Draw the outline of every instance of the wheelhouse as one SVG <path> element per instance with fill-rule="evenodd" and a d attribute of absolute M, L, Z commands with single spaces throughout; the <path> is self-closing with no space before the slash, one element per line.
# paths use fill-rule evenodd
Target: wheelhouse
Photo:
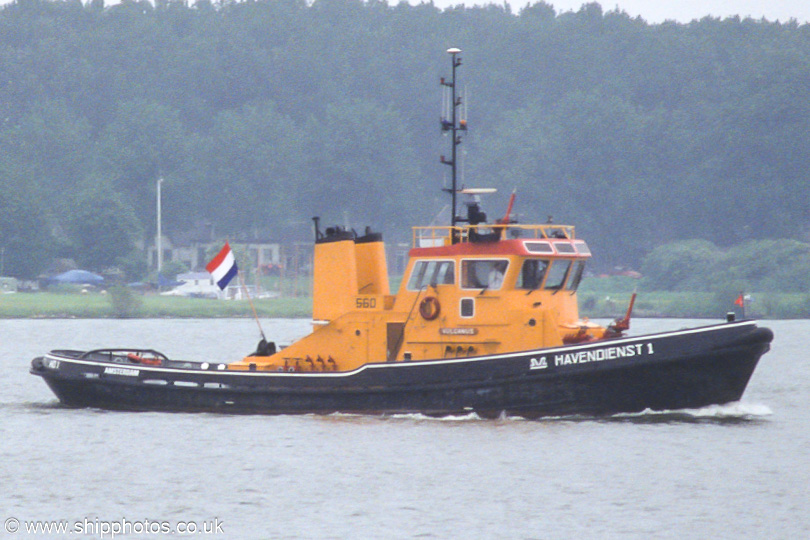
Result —
<path fill-rule="evenodd" d="M 575 292 L 581 283 L 586 263 L 591 253 L 585 241 L 574 238 L 574 227 L 545 225 L 519 226 L 512 225 L 508 227 L 488 227 L 489 231 L 475 235 L 471 231 L 482 227 L 415 227 L 411 261 L 405 280 L 406 291 L 415 292 L 442 285 L 452 285 L 462 291 L 511 291 L 520 290 L 526 292 L 541 290 L 556 292 L 562 290 Z M 475 240 L 495 233 L 499 238 L 483 241 Z M 526 232 L 532 236 L 527 239 L 521 238 Z"/>

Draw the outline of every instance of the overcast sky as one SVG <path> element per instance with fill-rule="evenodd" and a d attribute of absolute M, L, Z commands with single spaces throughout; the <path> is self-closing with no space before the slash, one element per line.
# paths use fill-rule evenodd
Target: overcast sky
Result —
<path fill-rule="evenodd" d="M 618 8 L 633 16 L 639 15 L 650 23 L 657 23 L 668 19 L 684 22 L 710 15 L 723 18 L 735 15 L 750 16 L 756 19 L 765 18 L 771 21 L 777 20 L 785 22 L 792 18 L 801 23 L 810 22 L 810 0 L 607 0 L 601 1 L 597 0 L 606 12 Z M 554 6 L 557 12 L 574 11 L 587 2 L 582 0 L 545 0 Z M 502 3 L 502 1 L 478 0 L 433 0 L 437 6 L 444 7 L 455 4 L 471 5 L 475 4 Z M 512 10 L 517 11 L 528 3 L 534 3 L 526 0 L 509 0 Z M 412 3 L 419 3 L 420 0 L 408 0 Z"/>
<path fill-rule="evenodd" d="M 687 22 L 709 15 L 723 18 L 735 15 L 743 17 L 750 16 L 756 19 L 765 18 L 771 21 L 777 20 L 785 22 L 793 18 L 800 23 L 810 22 L 810 0 L 605 0 L 601 1 L 597 0 L 606 12 L 618 8 L 633 16 L 639 15 L 648 22 L 657 23 L 668 19 L 680 22 Z M 581 0 L 545 0 L 554 6 L 558 12 L 575 11 L 587 1 Z M 443 8 L 454 4 L 479 5 L 493 3 L 502 4 L 504 0 L 433 0 L 435 5 Z M 540 0 L 507 0 L 515 13 L 526 5 Z M 418 4 L 424 0 L 406 0 L 413 4 Z M 106 0 L 107 5 L 115 3 L 119 0 Z M 0 4 L 9 3 L 14 0 L 0 0 Z M 387 0 L 392 6 L 400 0 Z M 188 4 L 193 4 L 195 0 L 187 0 Z"/>

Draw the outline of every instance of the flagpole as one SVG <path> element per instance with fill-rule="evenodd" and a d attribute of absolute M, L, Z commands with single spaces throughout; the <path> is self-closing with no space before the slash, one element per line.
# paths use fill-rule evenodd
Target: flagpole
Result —
<path fill-rule="evenodd" d="M 233 250 L 231 249 L 229 240 L 227 240 L 224 247 L 220 251 L 206 266 L 206 270 L 212 275 L 213 280 L 223 292 L 235 275 L 237 275 L 244 294 L 247 298 L 260 331 L 263 343 L 267 341 L 264 333 L 251 297 L 248 291 L 235 257 Z"/>
<path fill-rule="evenodd" d="M 735 304 L 741 307 L 742 314 L 742 318 L 745 319 L 746 317 L 746 312 L 745 307 L 746 299 L 744 291 L 739 293 L 739 297 L 735 300 Z"/>
<path fill-rule="evenodd" d="M 254 304 L 250 295 L 247 289 L 241 270 L 237 270 L 237 275 L 241 286 L 244 293 L 248 300 L 261 335 L 262 339 L 266 342 L 266 338 L 259 320 Z"/>

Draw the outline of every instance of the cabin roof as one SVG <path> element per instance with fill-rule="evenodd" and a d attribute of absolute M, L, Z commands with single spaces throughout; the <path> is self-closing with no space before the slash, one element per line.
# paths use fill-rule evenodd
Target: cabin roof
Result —
<path fill-rule="evenodd" d="M 549 238 L 538 239 L 534 238 L 521 238 L 487 242 L 462 242 L 454 244 L 418 247 L 412 248 L 409 253 L 410 257 L 423 257 L 480 256 L 503 256 L 507 255 L 588 258 L 592 255 L 584 240 L 564 238 L 563 239 Z"/>

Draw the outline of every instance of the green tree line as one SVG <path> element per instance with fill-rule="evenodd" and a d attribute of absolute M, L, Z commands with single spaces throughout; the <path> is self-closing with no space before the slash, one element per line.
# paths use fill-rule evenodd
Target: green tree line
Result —
<path fill-rule="evenodd" d="M 326 223 L 347 221 L 359 230 L 367 224 L 385 232 L 389 240 L 409 238 L 407 226 L 429 222 L 446 204 L 447 171 L 437 158 L 450 147 L 439 131 L 440 76 L 449 76 L 448 46 L 463 49 L 460 88 L 466 98 L 470 128 L 463 147 L 463 184 L 501 189 L 487 207 L 491 216 L 501 215 L 509 193 L 517 188 L 517 213 L 525 219 L 574 223 L 602 265 L 636 265 L 659 245 L 685 238 L 700 238 L 723 247 L 770 238 L 806 240 L 810 219 L 810 25 L 735 18 L 653 25 L 592 2 L 576 12 L 559 13 L 543 1 L 514 12 L 505 6 L 439 9 L 430 2 L 414 6 L 374 0 L 133 1 L 107 6 L 100 0 L 18 0 L 0 9 L 0 246 L 6 275 L 36 276 L 55 256 L 71 257 L 92 270 L 117 264 L 138 272 L 136 245 L 154 236 L 156 179 L 163 176 L 164 230 L 188 231 L 196 220 L 211 220 L 222 235 L 258 234 L 279 239 L 309 237 L 308 218 L 319 214 Z"/>

